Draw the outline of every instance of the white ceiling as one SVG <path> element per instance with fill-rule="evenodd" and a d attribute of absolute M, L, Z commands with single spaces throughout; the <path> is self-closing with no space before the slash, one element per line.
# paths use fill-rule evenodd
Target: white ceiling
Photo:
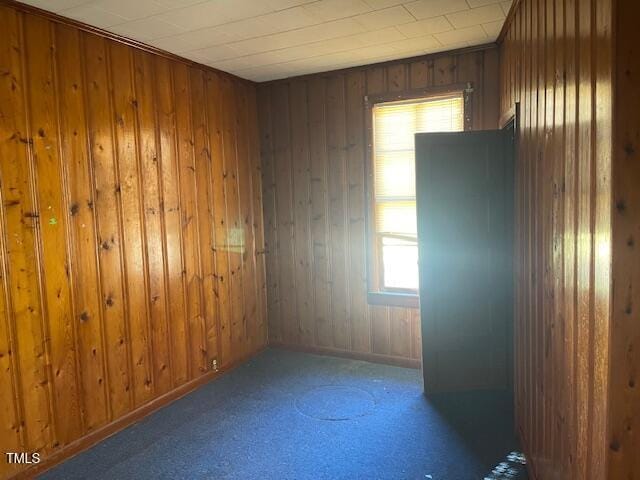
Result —
<path fill-rule="evenodd" d="M 204 0 L 22 0 L 24 2 L 145 43 L 254 81 L 262 81 L 412 56 L 491 42 L 496 39 L 513 0 Z"/>

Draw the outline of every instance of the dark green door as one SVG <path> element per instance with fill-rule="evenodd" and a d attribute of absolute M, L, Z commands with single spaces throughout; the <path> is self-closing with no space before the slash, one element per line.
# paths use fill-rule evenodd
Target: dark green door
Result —
<path fill-rule="evenodd" d="M 477 131 L 471 132 L 416 134 L 416 184 L 420 273 L 420 294 L 425 392 L 430 393 L 441 391 L 504 388 L 510 385 L 512 302 L 512 223 L 513 211 L 512 136 L 510 131 Z"/>

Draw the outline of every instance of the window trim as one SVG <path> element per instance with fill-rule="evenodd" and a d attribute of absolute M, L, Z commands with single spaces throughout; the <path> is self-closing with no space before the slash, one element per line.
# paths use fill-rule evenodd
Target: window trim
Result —
<path fill-rule="evenodd" d="M 380 241 L 379 236 L 375 230 L 375 210 L 373 136 L 373 109 L 376 104 L 423 99 L 433 99 L 462 93 L 464 108 L 464 131 L 472 130 L 473 106 L 473 83 L 458 83 L 448 85 L 366 96 L 364 97 L 366 138 L 365 179 L 366 213 L 365 217 L 367 277 L 367 300 L 369 304 L 415 308 L 419 307 L 419 291 L 397 289 L 393 290 L 382 290 L 382 258 L 379 245 Z"/>

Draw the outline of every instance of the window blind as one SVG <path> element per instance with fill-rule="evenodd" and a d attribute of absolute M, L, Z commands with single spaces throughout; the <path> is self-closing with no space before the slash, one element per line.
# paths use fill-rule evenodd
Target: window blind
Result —
<path fill-rule="evenodd" d="M 431 132 L 460 131 L 464 129 L 464 103 L 462 93 L 445 97 L 378 104 L 373 107 L 373 136 L 375 227 L 382 269 L 383 287 L 391 289 L 401 289 L 418 290 L 417 250 L 417 231 L 415 193 L 415 164 L 414 133 Z"/>

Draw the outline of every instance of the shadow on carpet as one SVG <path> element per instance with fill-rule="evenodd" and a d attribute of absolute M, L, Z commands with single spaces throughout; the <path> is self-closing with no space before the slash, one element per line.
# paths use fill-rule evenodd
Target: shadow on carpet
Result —
<path fill-rule="evenodd" d="M 421 371 L 359 361 L 269 349 L 230 373 L 177 401 L 43 475 L 47 479 L 379 479 L 474 480 L 478 479 L 525 478 L 513 432 L 511 403 L 507 394 L 498 392 L 467 393 L 427 398 L 422 393 Z"/>

